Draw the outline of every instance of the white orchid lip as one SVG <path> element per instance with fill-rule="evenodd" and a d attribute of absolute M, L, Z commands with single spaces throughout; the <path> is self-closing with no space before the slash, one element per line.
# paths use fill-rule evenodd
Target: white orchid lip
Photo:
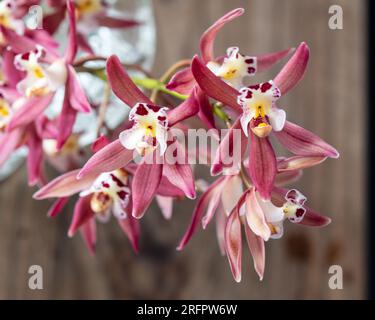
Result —
<path fill-rule="evenodd" d="M 266 137 L 272 130 L 277 131 L 281 131 L 285 125 L 286 115 L 285 111 L 277 107 L 275 103 L 281 96 L 281 92 L 271 79 L 270 81 L 242 88 L 238 97 L 238 102 L 241 106 L 243 110 L 243 113 L 241 117 L 241 125 L 246 137 L 248 134 L 248 127 L 250 122 L 252 122 L 251 129 L 255 135 L 261 138 Z"/>
<path fill-rule="evenodd" d="M 107 220 L 111 211 L 112 211 L 115 217 L 121 219 L 127 218 L 124 209 L 128 204 L 130 195 L 130 190 L 127 186 L 128 180 L 127 172 L 121 168 L 112 172 L 100 174 L 96 180 L 95 180 L 90 189 L 80 192 L 81 197 L 92 194 L 90 205 L 93 212 L 97 214 L 100 220 Z"/>
<path fill-rule="evenodd" d="M 66 83 L 67 75 L 67 71 L 65 63 L 62 59 L 57 60 L 50 64 L 42 63 L 39 61 L 45 54 L 43 47 L 37 46 L 35 50 L 22 54 L 17 55 L 15 58 L 14 63 L 17 69 L 26 72 L 26 77 L 18 83 L 17 87 L 18 91 L 28 97 L 39 96 L 43 96 L 55 91 Z"/>
<path fill-rule="evenodd" d="M 231 47 L 227 49 L 227 56 L 223 60 L 221 64 L 215 61 L 208 62 L 207 67 L 216 75 L 222 78 L 226 82 L 237 89 L 241 88 L 243 85 L 243 79 L 248 76 L 252 76 L 256 73 L 257 67 L 257 57 L 245 56 L 239 53 L 239 47 Z"/>
<path fill-rule="evenodd" d="M 137 103 L 132 109 L 129 115 L 129 120 L 135 122 L 131 128 L 124 131 L 120 134 L 119 139 L 124 147 L 130 150 L 136 149 L 140 155 L 144 156 L 146 154 L 153 151 L 159 146 L 161 156 L 165 152 L 167 145 L 168 122 L 167 113 L 168 108 L 142 103 Z"/>

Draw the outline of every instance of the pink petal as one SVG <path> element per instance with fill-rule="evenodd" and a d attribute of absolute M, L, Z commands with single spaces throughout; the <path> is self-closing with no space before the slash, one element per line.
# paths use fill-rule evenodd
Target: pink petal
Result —
<path fill-rule="evenodd" d="M 210 187 L 202 194 L 198 201 L 194 210 L 190 224 L 188 228 L 178 246 L 177 250 L 181 251 L 186 245 L 196 230 L 199 223 L 213 196 L 217 191 L 219 187 L 223 181 L 224 177 L 221 177 L 212 183 Z"/>
<path fill-rule="evenodd" d="M 124 69 L 119 59 L 116 55 L 112 55 L 112 56 L 108 58 L 106 68 L 109 82 L 113 91 L 116 95 L 121 100 L 130 107 L 134 106 L 138 103 L 142 103 L 153 104 L 148 97 L 144 95 L 140 89 L 134 84 L 129 76 Z"/>
<path fill-rule="evenodd" d="M 184 155 L 184 163 L 178 163 L 178 161 L 174 164 L 169 164 L 167 160 L 163 167 L 163 175 L 174 185 L 183 191 L 187 197 L 191 199 L 195 199 L 196 195 L 195 188 L 194 176 L 190 165 L 187 160 L 187 156 L 186 151 L 176 140 L 174 143 L 178 154 Z"/>
<path fill-rule="evenodd" d="M 157 163 L 156 158 L 156 151 L 153 154 L 154 161 L 151 163 L 147 163 L 144 158 L 142 162 L 138 167 L 134 175 L 132 184 L 133 200 L 133 205 L 132 216 L 138 219 L 142 217 L 152 201 L 157 191 L 162 176 L 163 168 L 163 164 Z"/>
<path fill-rule="evenodd" d="M 292 52 L 294 51 L 294 48 L 289 48 L 289 49 L 267 54 L 257 56 L 257 72 L 261 72 L 265 71 L 270 68 Z"/>
<path fill-rule="evenodd" d="M 72 66 L 68 66 L 68 73 L 67 88 L 69 96 L 69 100 L 71 107 L 79 112 L 82 112 L 87 113 L 91 111 L 91 107 L 83 90 L 79 82 L 75 71 L 73 67 Z"/>
<path fill-rule="evenodd" d="M 78 47 L 85 52 L 90 55 L 95 55 L 95 54 L 89 43 L 85 37 L 85 36 L 80 33 L 77 33 L 77 39 Z"/>
<path fill-rule="evenodd" d="M 97 177 L 97 174 L 93 174 L 85 175 L 85 177 L 78 180 L 76 179 L 79 169 L 77 169 L 64 174 L 56 178 L 43 187 L 33 195 L 33 198 L 38 200 L 57 197 L 57 198 L 68 197 L 83 190 L 88 189 L 92 184 Z"/>
<path fill-rule="evenodd" d="M 237 102 L 238 91 L 226 83 L 214 74 L 201 62 L 197 56 L 194 56 L 192 63 L 192 72 L 197 82 L 202 90 L 209 96 L 217 100 L 239 112 L 243 112 L 241 108 Z"/>
<path fill-rule="evenodd" d="M 254 264 L 254 268 L 256 271 L 260 279 L 260 281 L 262 281 L 264 273 L 265 265 L 265 248 L 264 241 L 263 239 L 252 232 L 248 225 L 245 225 L 245 232 L 248 245 L 251 254 L 253 259 Z"/>
<path fill-rule="evenodd" d="M 73 0 L 67 0 L 67 10 L 69 21 L 69 25 L 68 42 L 67 47 L 65 51 L 65 60 L 68 64 L 72 64 L 77 53 L 78 48 L 77 41 L 76 19 L 75 12 L 75 8 Z"/>
<path fill-rule="evenodd" d="M 28 38 L 17 34 L 17 33 L 12 30 L 11 30 L 0 25 L 0 32 L 4 38 L 6 42 L 10 47 L 12 51 L 16 54 L 23 53 L 31 51 L 35 49 L 35 42 Z"/>
<path fill-rule="evenodd" d="M 69 228 L 68 235 L 69 237 L 73 237 L 77 230 L 83 225 L 90 220 L 94 220 L 95 216 L 94 212 L 91 209 L 90 203 L 91 199 L 91 195 L 90 195 L 83 197 L 79 197 L 75 205 L 74 210 L 73 216 L 71 224 Z"/>
<path fill-rule="evenodd" d="M 171 183 L 166 177 L 162 177 L 157 192 L 158 195 L 165 197 L 184 197 L 184 192 Z"/>
<path fill-rule="evenodd" d="M 226 219 L 226 215 L 222 207 L 222 206 L 219 205 L 216 215 L 216 231 L 217 239 L 221 255 L 225 255 L 225 231 Z"/>
<path fill-rule="evenodd" d="M 290 184 L 299 180 L 299 179 L 302 175 L 302 170 L 291 170 L 289 171 L 284 171 L 277 173 L 275 180 L 275 185 L 280 186 L 287 185 L 285 184 Z"/>
<path fill-rule="evenodd" d="M 248 140 L 241 129 L 241 125 L 240 118 L 238 118 L 229 130 L 220 144 L 216 152 L 214 160 L 211 169 L 211 175 L 217 175 L 222 173 L 223 168 L 239 168 L 242 159 L 247 146 Z M 237 137 L 240 137 L 239 141 L 237 141 Z M 232 162 L 228 161 L 232 159 Z"/>
<path fill-rule="evenodd" d="M 52 53 L 54 54 L 52 55 L 58 57 L 58 53 L 57 50 L 59 47 L 59 43 L 45 30 L 38 29 L 34 30 L 32 30 L 26 29 L 25 36 L 26 36 L 34 40 L 36 44 L 40 44 L 45 48 L 47 52 Z"/>
<path fill-rule="evenodd" d="M 280 90 L 282 95 L 284 95 L 293 88 L 297 85 L 297 84 L 302 78 L 306 70 L 309 57 L 309 49 L 306 43 L 302 42 L 299 46 L 294 54 L 283 68 L 274 79 L 275 84 Z"/>
<path fill-rule="evenodd" d="M 295 157 L 291 157 L 278 161 L 278 170 L 279 172 L 290 171 L 298 170 L 312 167 L 321 163 L 326 160 L 326 157 L 318 156 L 293 156 Z"/>
<path fill-rule="evenodd" d="M 61 212 L 61 211 L 65 206 L 68 202 L 69 201 L 69 197 L 63 197 L 65 198 L 60 198 L 56 200 L 50 208 L 47 214 L 47 216 L 52 218 L 53 217 L 57 216 L 57 214 Z"/>
<path fill-rule="evenodd" d="M 199 100 L 200 96 L 197 96 L 197 90 L 198 89 L 194 88 L 190 94 L 189 98 L 176 107 L 168 111 L 168 123 L 169 127 L 171 127 L 180 122 L 197 114 L 199 110 Z"/>
<path fill-rule="evenodd" d="M 215 121 L 213 111 L 207 95 L 197 86 L 195 96 L 197 105 L 199 106 L 199 111 L 198 115 L 204 124 L 208 129 L 216 129 Z"/>
<path fill-rule="evenodd" d="M 190 67 L 186 67 L 188 68 L 183 69 L 176 73 L 174 75 L 166 86 L 167 89 L 177 92 L 181 94 L 189 94 L 192 89 L 196 83 L 192 73 Z"/>
<path fill-rule="evenodd" d="M 95 17 L 95 19 L 97 22 L 99 26 L 101 26 L 111 28 L 128 28 L 132 27 L 137 26 L 140 24 L 138 21 L 131 19 L 124 19 L 112 17 L 108 16 L 104 14 L 100 14 Z"/>
<path fill-rule="evenodd" d="M 95 254 L 95 248 L 97 239 L 96 230 L 96 223 L 95 219 L 89 219 L 88 221 L 81 226 L 80 230 L 84 241 L 90 253 L 93 255 Z"/>
<path fill-rule="evenodd" d="M 43 154 L 42 141 L 32 126 L 28 131 L 27 143 L 28 147 L 27 167 L 28 175 L 28 182 L 30 186 L 36 185 L 41 179 L 41 173 L 43 162 Z"/>
<path fill-rule="evenodd" d="M 49 105 L 54 95 L 55 94 L 49 94 L 42 97 L 36 97 L 28 98 L 24 104 L 15 112 L 12 118 L 7 127 L 7 130 L 10 131 L 16 128 L 27 125 L 34 121 Z"/>
<path fill-rule="evenodd" d="M 236 206 L 232 211 L 227 220 L 225 232 L 225 237 L 226 251 L 229 262 L 233 276 L 236 282 L 241 282 L 241 273 L 242 251 L 242 245 L 241 224 L 239 216 L 238 207 Z"/>
<path fill-rule="evenodd" d="M 173 198 L 171 197 L 166 197 L 158 195 L 156 195 L 156 200 L 159 207 L 165 219 L 169 220 L 172 216 L 173 210 Z"/>
<path fill-rule="evenodd" d="M 57 148 L 61 149 L 71 135 L 73 131 L 73 126 L 74 126 L 77 114 L 77 110 L 72 108 L 70 104 L 69 97 L 69 90 L 66 90 L 64 95 L 63 106 L 60 115 L 58 119 L 58 127 Z"/>
<path fill-rule="evenodd" d="M 97 152 L 109 144 L 111 143 L 105 135 L 100 135 L 93 143 L 91 147 L 92 152 L 95 153 Z"/>
<path fill-rule="evenodd" d="M 134 252 L 138 253 L 139 247 L 138 243 L 139 239 L 140 229 L 138 220 L 132 217 L 131 214 L 131 206 L 127 206 L 130 207 L 126 210 L 127 212 L 127 217 L 124 219 L 117 219 L 119 224 L 121 228 L 128 238 L 133 248 Z"/>
<path fill-rule="evenodd" d="M 15 54 L 9 50 L 7 49 L 3 49 L 2 54 L 3 61 L 2 62 L 2 68 L 6 82 L 10 87 L 16 87 L 17 83 L 23 78 L 23 72 L 20 71 L 15 68 L 14 61 Z"/>
<path fill-rule="evenodd" d="M 270 194 L 274 185 L 275 178 L 277 171 L 277 166 L 276 157 L 272 146 L 268 138 L 258 138 L 250 129 L 250 145 L 249 166 L 248 166 L 251 179 L 254 185 L 262 198 L 266 200 L 270 198 Z"/>
<path fill-rule="evenodd" d="M 80 179 L 88 174 L 97 174 L 105 172 L 109 172 L 123 167 L 129 163 L 133 158 L 133 150 L 129 150 L 123 147 L 120 141 L 118 139 L 107 145 L 96 153 L 89 159 L 79 173 L 77 177 Z"/>
<path fill-rule="evenodd" d="M 264 212 L 263 211 L 257 200 L 255 188 L 252 188 L 250 192 L 247 194 L 246 201 L 246 219 L 247 223 L 250 228 L 256 235 L 262 237 L 263 241 L 268 241 L 271 235 L 271 231 L 266 221 Z"/>
<path fill-rule="evenodd" d="M 15 150 L 19 147 L 22 141 L 24 135 L 24 131 L 23 127 L 18 129 L 13 130 L 10 132 L 3 133 L 1 134 L 0 132 L 0 167 L 5 163 L 13 152 Z"/>
<path fill-rule="evenodd" d="M 219 19 L 209 28 L 205 31 L 201 38 L 200 43 L 200 49 L 203 61 L 206 63 L 215 60 L 213 49 L 215 39 L 217 34 L 224 25 L 229 22 L 240 16 L 244 13 L 244 9 L 238 8 L 229 12 Z"/>
<path fill-rule="evenodd" d="M 283 130 L 279 132 L 273 132 L 281 144 L 287 149 L 293 153 L 300 156 L 314 157 L 323 157 L 338 158 L 339 154 L 337 150 L 313 133 L 293 123 L 286 121 Z"/>
<path fill-rule="evenodd" d="M 319 214 L 312 209 L 304 205 L 306 212 L 304 216 L 302 221 L 297 224 L 299 224 L 312 227 L 322 227 L 326 226 L 331 223 L 332 220 L 329 217 Z M 279 187 L 275 187 L 272 193 L 272 200 L 275 204 L 276 205 L 280 206 L 281 205 L 285 202 L 285 196 L 289 190 L 287 189 L 281 188 Z"/>

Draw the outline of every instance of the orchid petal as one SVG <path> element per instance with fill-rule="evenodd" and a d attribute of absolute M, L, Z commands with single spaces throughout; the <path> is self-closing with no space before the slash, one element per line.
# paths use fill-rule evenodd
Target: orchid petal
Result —
<path fill-rule="evenodd" d="M 268 138 L 260 138 L 255 135 L 250 130 L 250 147 L 249 164 L 248 168 L 251 179 L 255 186 L 257 190 L 263 199 L 269 199 L 271 191 L 273 187 L 277 170 L 276 157 L 272 146 Z"/>
<path fill-rule="evenodd" d="M 171 197 L 167 197 L 159 195 L 156 195 L 156 200 L 159 207 L 165 219 L 169 220 L 172 216 L 173 208 L 173 198 Z"/>
<path fill-rule="evenodd" d="M 76 35 L 77 35 L 76 25 L 76 21 L 75 8 L 73 0 L 67 0 L 67 10 L 69 21 L 69 25 L 68 42 L 67 47 L 65 53 L 65 60 L 69 65 L 73 62 L 75 57 L 77 53 L 78 48 Z"/>
<path fill-rule="evenodd" d="M 24 130 L 23 128 L 19 128 L 6 133 L 0 134 L 0 167 L 6 162 L 13 152 L 13 151 L 17 149 L 21 143 L 24 135 Z"/>
<path fill-rule="evenodd" d="M 68 197 L 83 190 L 87 189 L 90 187 L 97 177 L 97 174 L 89 174 L 78 180 L 76 179 L 79 169 L 77 169 L 64 174 L 59 176 L 44 186 L 33 195 L 33 198 L 38 200 L 57 197 L 60 198 L 64 197 Z"/>
<path fill-rule="evenodd" d="M 192 72 L 197 82 L 202 90 L 209 96 L 236 110 L 234 111 L 242 112 L 242 108 L 237 104 L 237 98 L 240 93 L 211 72 L 199 59 L 197 56 L 194 56 L 192 63 Z"/>
<path fill-rule="evenodd" d="M 71 224 L 69 228 L 68 235 L 69 237 L 73 237 L 77 230 L 89 220 L 94 219 L 95 215 L 94 213 L 91 209 L 90 203 L 91 199 L 91 195 L 88 195 L 90 196 L 80 197 L 75 204 L 73 216 Z"/>
<path fill-rule="evenodd" d="M 27 165 L 28 177 L 28 182 L 31 187 L 38 183 L 41 179 L 41 170 L 43 163 L 43 155 L 42 142 L 40 138 L 33 127 L 29 129 L 27 141 L 28 149 Z"/>
<path fill-rule="evenodd" d="M 60 115 L 58 119 L 58 127 L 57 148 L 61 149 L 71 135 L 73 131 L 73 127 L 76 119 L 77 114 L 77 110 L 72 108 L 69 101 L 69 90 L 66 90 L 65 92 L 62 109 Z"/>
<path fill-rule="evenodd" d="M 112 55 L 112 56 L 108 58 L 106 67 L 107 71 L 108 77 L 109 82 L 113 91 L 117 97 L 130 107 L 134 106 L 138 103 L 145 103 L 153 105 L 153 104 L 147 96 L 143 94 L 141 90 L 134 84 L 129 76 L 124 69 L 119 59 L 116 55 Z"/>
<path fill-rule="evenodd" d="M 79 112 L 82 112 L 87 113 L 91 111 L 91 107 L 83 90 L 77 78 L 76 72 L 75 72 L 73 67 L 69 65 L 68 70 L 68 76 L 67 85 L 69 97 L 70 104 L 72 108 L 73 108 Z"/>
<path fill-rule="evenodd" d="M 268 116 L 269 118 L 270 123 L 274 132 L 278 132 L 282 130 L 285 124 L 286 119 L 286 115 L 285 111 L 276 107 L 272 107 Z"/>
<path fill-rule="evenodd" d="M 132 213 L 133 217 L 138 219 L 142 217 L 152 201 L 156 193 L 162 176 L 163 168 L 163 164 L 158 163 L 156 152 L 152 152 L 153 162 L 148 164 L 145 157 L 142 162 L 138 167 L 134 175 L 132 184 L 132 188 L 133 206 Z"/>
<path fill-rule="evenodd" d="M 174 75 L 166 86 L 167 89 L 170 90 L 177 92 L 181 94 L 189 94 L 192 89 L 196 83 L 192 73 L 190 67 L 181 70 L 174 74 Z"/>
<path fill-rule="evenodd" d="M 293 153 L 300 156 L 312 156 L 323 157 L 338 158 L 339 154 L 337 150 L 313 133 L 293 123 L 286 121 L 283 130 L 279 132 L 274 132 L 275 136 L 284 147 Z"/>
<path fill-rule="evenodd" d="M 282 95 L 284 95 L 293 88 L 297 85 L 297 84 L 302 78 L 306 70 L 309 57 L 309 49 L 306 43 L 302 42 L 299 46 L 294 54 L 274 79 L 274 83 L 280 90 Z"/>
<path fill-rule="evenodd" d="M 195 191 L 194 178 L 191 168 L 189 164 L 181 164 L 177 163 L 172 165 L 164 164 L 163 169 L 163 175 L 166 176 L 171 183 L 183 191 L 187 197 L 191 199 L 195 199 L 196 195 Z"/>
<path fill-rule="evenodd" d="M 265 249 L 264 240 L 253 232 L 248 225 L 245 225 L 245 232 L 248 245 L 251 254 L 253 259 L 254 267 L 254 268 L 257 273 L 259 277 L 260 281 L 262 281 L 264 273 L 265 265 Z"/>
<path fill-rule="evenodd" d="M 184 192 L 171 183 L 166 177 L 162 177 L 157 192 L 158 195 L 165 197 L 184 197 Z"/>
<path fill-rule="evenodd" d="M 61 211 L 69 201 L 69 197 L 64 197 L 56 200 L 50 208 L 47 214 L 47 216 L 52 218 L 53 217 L 57 216 L 57 214 L 61 212 Z"/>
<path fill-rule="evenodd" d="M 257 72 L 261 72 L 265 71 L 270 68 L 292 52 L 294 51 L 294 48 L 290 48 L 288 49 L 276 52 L 257 56 Z"/>
<path fill-rule="evenodd" d="M 214 41 L 217 34 L 224 25 L 229 22 L 240 16 L 244 13 L 244 8 L 238 8 L 229 12 L 219 19 L 209 28 L 205 31 L 201 38 L 200 43 L 200 49 L 203 61 L 206 63 L 215 59 L 213 51 Z"/>
<path fill-rule="evenodd" d="M 141 24 L 137 21 L 132 19 L 124 19 L 112 17 L 108 16 L 104 14 L 99 14 L 101 15 L 96 15 L 95 19 L 99 26 L 101 26 L 111 28 L 128 28 L 140 25 Z"/>
<path fill-rule="evenodd" d="M 90 55 L 95 55 L 95 53 L 91 47 L 88 41 L 85 37 L 85 36 L 80 33 L 77 33 L 77 43 L 79 48 L 83 51 Z"/>
<path fill-rule="evenodd" d="M 287 171 L 282 171 L 278 173 L 277 174 L 275 180 L 275 185 L 280 186 L 287 185 L 285 184 L 290 184 L 299 180 L 299 179 L 302 175 L 302 170 L 291 170 Z"/>
<path fill-rule="evenodd" d="M 281 172 L 292 171 L 299 170 L 312 167 L 321 163 L 327 159 L 326 157 L 322 156 L 293 156 L 295 157 L 291 157 L 278 161 L 278 171 Z"/>
<path fill-rule="evenodd" d="M 139 247 L 138 243 L 139 239 L 140 229 L 138 220 L 132 217 L 131 214 L 131 205 L 129 205 L 126 211 L 128 213 L 126 218 L 124 219 L 117 219 L 119 224 L 121 228 L 128 238 L 132 246 L 135 253 L 138 253 Z"/>
<path fill-rule="evenodd" d="M 92 143 L 91 148 L 92 152 L 95 153 L 102 149 L 103 147 L 107 146 L 110 142 L 106 136 L 102 134 Z"/>
<path fill-rule="evenodd" d="M 107 145 L 100 150 L 91 157 L 86 163 L 79 173 L 77 177 L 80 179 L 88 174 L 96 173 L 109 172 L 123 167 L 130 162 L 133 158 L 133 151 L 127 149 L 122 146 L 121 142 L 118 139 L 113 142 Z"/>
<path fill-rule="evenodd" d="M 226 217 L 227 217 L 222 207 L 222 206 L 219 205 L 216 215 L 216 231 L 217 239 L 221 255 L 225 255 L 225 235 Z"/>
<path fill-rule="evenodd" d="M 96 223 L 95 219 L 90 219 L 80 227 L 81 234 L 86 245 L 90 253 L 90 254 L 94 255 L 95 253 L 95 247 L 97 239 L 96 230 Z"/>
<path fill-rule="evenodd" d="M 57 30 L 62 22 L 65 18 L 65 8 L 61 8 L 43 18 L 43 27 L 49 34 L 53 35 Z"/>

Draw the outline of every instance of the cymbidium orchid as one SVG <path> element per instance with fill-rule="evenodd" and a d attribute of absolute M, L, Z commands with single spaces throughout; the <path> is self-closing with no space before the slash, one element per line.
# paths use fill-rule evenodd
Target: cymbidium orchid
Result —
<path fill-rule="evenodd" d="M 301 43 L 297 50 L 280 72 L 273 80 L 259 84 L 243 87 L 239 91 L 230 86 L 210 71 L 198 57 L 193 58 L 192 71 L 202 90 L 209 96 L 229 107 L 239 114 L 230 130 L 237 130 L 242 127 L 242 134 L 241 143 L 246 146 L 247 136 L 250 136 L 250 150 L 248 171 L 258 191 L 264 199 L 269 199 L 273 186 L 276 173 L 276 157 L 268 136 L 272 132 L 283 146 L 296 155 L 305 156 L 319 156 L 337 158 L 339 154 L 334 148 L 312 133 L 305 129 L 285 120 L 286 112 L 276 106 L 276 101 L 292 89 L 301 79 L 305 72 L 309 56 L 309 49 L 305 43 Z M 228 150 L 229 139 L 224 139 L 217 152 L 212 168 L 212 174 L 219 174 L 223 168 L 223 149 Z M 233 133 L 229 132 L 228 137 Z"/>

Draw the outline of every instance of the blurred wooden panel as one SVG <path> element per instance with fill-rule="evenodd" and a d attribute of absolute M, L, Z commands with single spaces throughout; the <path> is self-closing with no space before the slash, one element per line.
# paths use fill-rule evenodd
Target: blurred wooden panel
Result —
<path fill-rule="evenodd" d="M 365 1 L 335 0 L 253 0 L 249 1 L 201 0 L 154 0 L 158 31 L 157 54 L 154 71 L 158 75 L 176 60 L 190 57 L 197 52 L 200 35 L 213 21 L 231 9 L 242 5 L 246 10 L 245 15 L 225 28 L 218 37 L 215 50 L 221 55 L 228 46 L 238 45 L 243 53 L 254 54 L 279 50 L 306 41 L 311 49 L 311 59 L 308 71 L 302 83 L 279 103 L 287 110 L 289 119 L 317 133 L 338 148 L 341 154 L 340 160 L 327 160 L 322 166 L 308 170 L 297 185 L 308 197 L 309 205 L 333 218 L 333 223 L 325 229 L 313 229 L 289 225 L 282 240 L 267 242 L 267 264 L 264 282 L 258 282 L 249 255 L 245 252 L 243 264 L 243 280 L 240 285 L 233 282 L 226 258 L 220 257 L 213 225 L 206 232 L 199 231 L 183 253 L 176 252 L 175 247 L 188 224 L 193 206 L 191 201 L 177 203 L 172 221 L 163 221 L 156 206 L 147 214 L 142 224 L 141 252 L 137 257 L 132 253 L 129 244 L 115 223 L 100 226 L 97 257 L 89 257 L 80 238 L 68 239 L 66 233 L 71 216 L 71 210 L 52 220 L 45 218 L 49 203 L 32 201 L 31 196 L 34 190 L 27 187 L 24 169 L 0 186 L 1 213 L 0 218 L 0 298 L 263 298 L 322 298 L 363 298 L 365 290 L 364 201 L 364 177 L 365 115 L 366 111 L 364 70 L 366 66 L 365 53 Z M 27 285 L 29 265 L 38 264 L 44 267 L 44 291 L 30 291 Z M 342 265 L 344 272 L 344 289 L 335 291 L 328 289 L 328 267 L 333 264 Z M 331 4 L 341 5 L 344 11 L 344 29 L 335 31 L 328 28 L 328 9 Z M 272 79 L 280 65 L 257 79 Z"/>

